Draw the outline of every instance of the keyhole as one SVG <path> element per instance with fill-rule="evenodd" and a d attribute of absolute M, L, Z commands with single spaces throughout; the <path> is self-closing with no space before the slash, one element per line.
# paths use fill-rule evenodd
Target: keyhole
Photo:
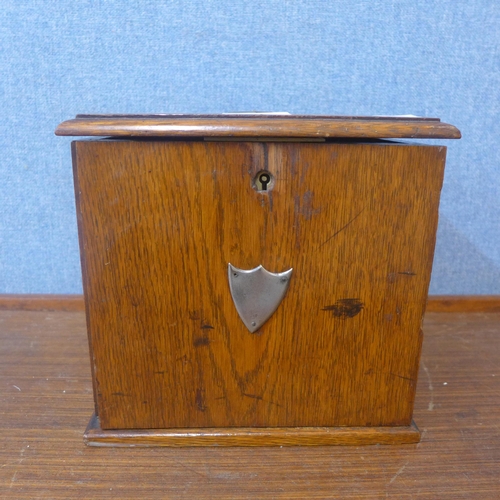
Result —
<path fill-rule="evenodd" d="M 259 180 L 262 186 L 262 190 L 267 191 L 267 186 L 269 183 L 271 179 L 270 175 L 267 173 L 263 173 L 259 175 Z"/>
<path fill-rule="evenodd" d="M 260 171 L 255 177 L 253 183 L 253 187 L 258 191 L 267 191 L 273 188 L 273 177 L 269 172 L 265 171 Z"/>

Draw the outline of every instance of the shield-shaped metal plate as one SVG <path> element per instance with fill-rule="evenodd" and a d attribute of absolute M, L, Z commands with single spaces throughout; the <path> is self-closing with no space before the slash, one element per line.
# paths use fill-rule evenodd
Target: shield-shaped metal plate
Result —
<path fill-rule="evenodd" d="M 276 310 L 286 294 L 293 269 L 280 273 L 272 273 L 263 268 L 261 265 L 251 270 L 245 270 L 239 269 L 229 264 L 228 267 L 228 273 L 230 289 L 233 300 L 238 313 L 243 322 L 251 332 L 257 331 L 272 315 Z"/>

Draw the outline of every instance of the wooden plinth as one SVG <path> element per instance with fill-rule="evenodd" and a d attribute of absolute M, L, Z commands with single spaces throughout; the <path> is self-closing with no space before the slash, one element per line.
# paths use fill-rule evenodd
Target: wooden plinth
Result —
<path fill-rule="evenodd" d="M 420 442 L 420 433 L 414 422 L 409 426 L 389 427 L 306 427 L 284 428 L 215 428 L 120 430 L 102 430 L 98 418 L 94 413 L 84 434 L 84 440 L 87 445 L 101 447 L 151 447 L 155 446 L 178 447 L 223 446 L 305 446 L 340 445 L 408 444 Z"/>

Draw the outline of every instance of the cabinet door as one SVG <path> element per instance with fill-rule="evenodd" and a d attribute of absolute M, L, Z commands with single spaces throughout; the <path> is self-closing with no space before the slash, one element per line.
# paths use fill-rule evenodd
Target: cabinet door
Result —
<path fill-rule="evenodd" d="M 411 419 L 421 342 L 421 323 L 430 276 L 445 155 L 445 147 L 381 143 L 284 143 L 114 140 L 73 142 L 78 217 L 96 406 L 103 429 L 253 426 L 351 426 L 408 425 Z M 261 265 L 275 274 L 293 268 L 288 293 L 269 320 L 252 334 L 237 314 L 228 285 L 228 263 L 245 270 Z M 265 191 L 256 189 L 255 176 L 263 170 L 273 176 Z"/>

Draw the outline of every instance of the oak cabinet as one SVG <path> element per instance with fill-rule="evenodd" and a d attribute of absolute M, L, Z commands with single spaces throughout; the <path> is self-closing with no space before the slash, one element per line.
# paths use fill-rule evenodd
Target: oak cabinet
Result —
<path fill-rule="evenodd" d="M 96 413 L 86 433 L 87 443 L 127 445 L 335 444 L 418 441 L 419 434 L 412 417 L 422 339 L 421 325 L 430 278 L 446 152 L 446 147 L 384 140 L 405 137 L 458 138 L 458 130 L 435 119 L 330 117 L 153 115 L 149 116 L 82 116 L 59 125 L 59 135 L 110 136 L 102 140 L 76 140 L 72 145 L 77 210 Z M 280 297 L 274 298 L 273 285 L 289 271 Z M 241 288 L 239 296 L 231 286 L 231 272 Z"/>

